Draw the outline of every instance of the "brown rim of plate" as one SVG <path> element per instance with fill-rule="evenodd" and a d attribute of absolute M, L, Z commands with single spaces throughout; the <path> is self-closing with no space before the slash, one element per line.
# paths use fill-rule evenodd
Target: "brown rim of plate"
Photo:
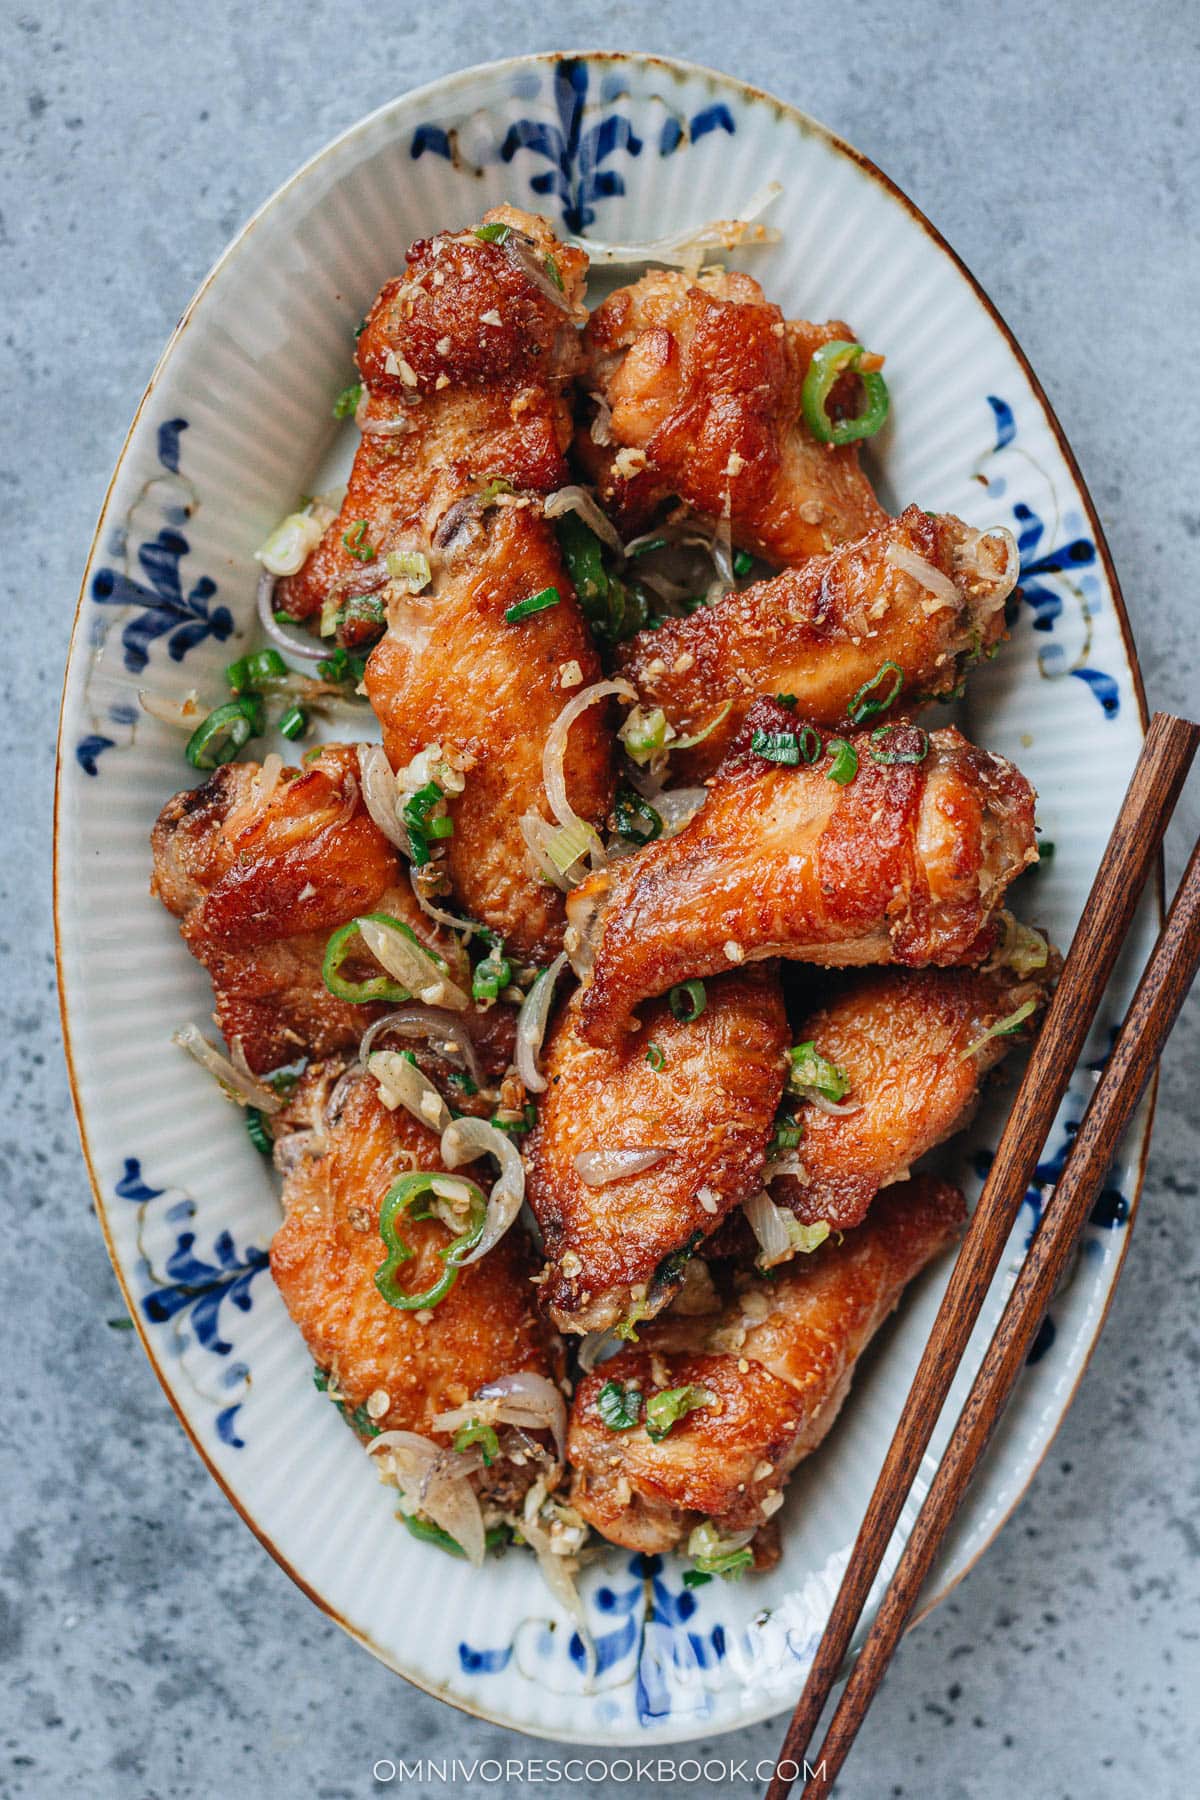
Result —
<path fill-rule="evenodd" d="M 1131 623 L 1101 522 L 1069 441 L 1043 387 L 1006 320 L 967 265 L 917 205 L 863 153 L 803 110 L 741 79 L 689 61 L 636 52 L 583 50 L 544 53 L 501 59 L 455 71 L 388 101 L 327 142 L 287 178 L 236 232 L 195 291 L 160 354 L 128 428 L 104 494 L 84 566 L 69 640 L 57 737 L 53 822 L 53 898 L 56 976 L 68 1083 L 95 1210 L 117 1282 L 149 1363 L 185 1433 L 215 1484 L 252 1534 L 309 1600 L 395 1674 L 470 1716 L 539 1738 L 588 1744 L 597 1740 L 561 1730 L 514 1724 L 507 1714 L 475 1706 L 404 1668 L 309 1584 L 255 1521 L 212 1460 L 178 1403 L 130 1292 L 109 1231 L 104 1190 L 94 1167 L 75 1067 L 61 949 L 60 828 L 67 679 L 81 626 L 88 578 L 115 485 L 135 431 L 176 346 L 191 323 L 197 307 L 225 265 L 263 217 L 318 164 L 396 106 L 426 94 L 437 102 L 482 74 L 573 61 L 658 67 L 671 76 L 700 76 L 725 89 L 734 89 L 746 103 L 770 106 L 850 160 L 897 201 L 961 275 L 1005 341 L 1029 383 L 1078 492 L 1111 591 L 1143 735 L 1149 722 L 1144 686 Z M 1157 1069 L 1146 1100 L 1137 1166 L 1122 1242 L 1101 1311 L 1058 1419 L 1020 1487 L 974 1555 L 920 1606 L 906 1629 L 925 1619 L 976 1565 L 1024 1499 L 1074 1400 L 1107 1320 L 1127 1254 L 1143 1188 L 1158 1089 Z M 1164 867 L 1160 852 L 1153 881 L 1159 926 L 1164 918 Z M 772 1711 L 724 1728 L 730 1730 L 774 1717 L 792 1704 L 785 1696 Z"/>

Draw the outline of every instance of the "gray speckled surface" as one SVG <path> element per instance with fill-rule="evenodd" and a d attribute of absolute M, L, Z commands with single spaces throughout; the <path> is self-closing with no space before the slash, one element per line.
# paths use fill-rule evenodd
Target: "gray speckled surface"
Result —
<path fill-rule="evenodd" d="M 5 534 L 4 766 L 22 770 L 6 801 L 0 1043 L 6 1100 L 0 1161 L 10 1222 L 0 1290 L 8 1420 L 0 1442 L 0 1795 L 343 1797 L 373 1792 L 372 1761 L 397 1751 L 508 1757 L 537 1749 L 409 1690 L 322 1618 L 260 1549 L 201 1470 L 131 1336 L 105 1326 L 123 1310 L 92 1213 L 61 1060 L 50 937 L 49 828 L 59 678 L 84 552 L 129 417 L 167 332 L 226 238 L 270 190 L 328 137 L 398 90 L 473 60 L 594 41 L 685 54 L 773 88 L 839 129 L 908 188 L 981 278 L 1020 337 L 1060 413 L 1103 514 L 1138 634 L 1151 703 L 1195 708 L 1200 391 L 1185 369 L 1200 263 L 1200 136 L 1194 101 L 1198 17 L 1191 5 L 1057 4 L 1032 12 L 931 0 L 889 7 L 803 8 L 743 0 L 734 15 L 707 0 L 475 4 L 342 6 L 58 0 L 27 8 L 0 6 L 0 372 L 0 516 Z M 1106 1333 L 1071 1414 L 1021 1511 L 975 1571 L 901 1652 L 839 1790 L 849 1800 L 908 1795 L 977 1800 L 1194 1794 L 1200 1677 L 1195 1210 L 1200 1189 L 1200 1119 L 1194 1098 L 1200 1022 L 1193 1005 L 1169 1051 L 1142 1215 Z M 776 1726 L 722 1740 L 722 1755 L 769 1756 Z M 1200 820 L 1195 787 L 1172 834 L 1171 871 Z"/>

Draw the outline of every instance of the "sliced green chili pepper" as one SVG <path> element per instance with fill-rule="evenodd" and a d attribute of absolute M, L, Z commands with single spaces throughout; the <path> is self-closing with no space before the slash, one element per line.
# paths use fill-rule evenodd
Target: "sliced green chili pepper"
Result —
<path fill-rule="evenodd" d="M 364 919 L 372 921 L 403 933 L 425 954 L 429 954 L 410 927 L 388 914 L 380 912 L 363 915 L 338 928 L 328 939 L 322 967 L 322 975 L 326 988 L 337 998 L 358 1005 L 382 1000 L 399 1004 L 411 999 L 411 992 L 385 973 L 358 983 L 350 982 L 340 974 L 341 966 L 351 953 L 353 942 Z"/>
<path fill-rule="evenodd" d="M 846 710 L 852 724 L 859 725 L 869 718 L 887 710 L 894 702 L 902 689 L 904 677 L 900 665 L 888 659 L 880 667 L 876 674 L 862 685 L 847 704 Z M 889 673 L 895 677 L 890 690 L 885 696 L 876 695 L 875 691 Z"/>
<path fill-rule="evenodd" d="M 499 1455 L 499 1441 L 494 1426 L 476 1419 L 472 1419 L 456 1431 L 452 1443 L 454 1451 L 464 1453 L 477 1443 L 480 1447 L 484 1465 L 489 1468 Z"/>
<path fill-rule="evenodd" d="M 869 754 L 876 763 L 886 766 L 921 763 L 929 753 L 930 740 L 923 728 L 902 723 L 877 727 L 870 733 Z M 901 734 L 908 734 L 903 741 L 889 747 L 894 738 L 898 739 Z"/>
<path fill-rule="evenodd" d="M 457 1540 L 431 1521 L 415 1514 L 406 1514 L 401 1511 L 397 1516 L 401 1519 L 412 1536 L 422 1542 L 433 1545 L 453 1556 L 464 1558 L 465 1553 Z M 510 1530 L 505 1524 L 486 1528 L 485 1537 L 485 1550 L 489 1552 L 511 1542 Z"/>
<path fill-rule="evenodd" d="M 663 831 L 663 819 L 644 797 L 631 788 L 622 787 L 616 796 L 613 815 L 617 836 L 640 847 L 658 838 Z"/>
<path fill-rule="evenodd" d="M 375 1286 L 388 1305 L 398 1310 L 417 1311 L 436 1306 L 454 1287 L 463 1258 L 481 1241 L 488 1202 L 479 1186 L 463 1177 L 454 1177 L 468 1189 L 470 1208 L 465 1229 L 436 1251 L 445 1265 L 443 1274 L 425 1292 L 409 1295 L 398 1283 L 397 1270 L 415 1254 L 399 1234 L 399 1224 L 406 1213 L 416 1222 L 436 1216 L 426 1196 L 434 1193 L 433 1183 L 447 1178 L 438 1172 L 420 1171 L 401 1176 L 386 1193 L 380 1210 L 379 1234 L 389 1254 L 375 1273 Z"/>
<path fill-rule="evenodd" d="M 804 417 L 812 433 L 819 441 L 839 446 L 872 436 L 886 422 L 889 406 L 888 389 L 883 377 L 877 370 L 861 370 L 860 366 L 865 353 L 863 346 L 854 342 L 838 340 L 822 346 L 814 353 L 802 386 L 801 403 Z M 833 421 L 826 410 L 829 397 L 839 377 L 846 372 L 858 372 L 863 388 L 864 408 L 856 418 Z"/>
<path fill-rule="evenodd" d="M 506 609 L 504 616 L 507 623 L 513 624 L 520 623 L 537 613 L 557 606 L 562 598 L 556 586 L 549 586 Z"/>
<path fill-rule="evenodd" d="M 707 1000 L 705 985 L 702 980 L 694 979 L 681 984 L 677 984 L 670 989 L 669 998 L 670 1007 L 674 1017 L 681 1022 L 693 1022 L 700 1017 L 706 1008 Z"/>
<path fill-rule="evenodd" d="M 250 738 L 261 734 L 265 723 L 261 700 L 255 695 L 246 695 L 215 708 L 190 737 L 185 752 L 186 759 L 191 766 L 201 770 L 210 770 L 233 759 Z"/>
<path fill-rule="evenodd" d="M 834 758 L 827 777 L 840 785 L 845 785 L 854 779 L 858 769 L 858 756 L 854 747 L 842 738 L 831 738 L 825 747 Z"/>

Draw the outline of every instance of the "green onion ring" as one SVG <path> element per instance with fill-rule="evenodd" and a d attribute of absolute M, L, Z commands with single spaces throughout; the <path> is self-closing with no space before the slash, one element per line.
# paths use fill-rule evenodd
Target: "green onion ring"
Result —
<path fill-rule="evenodd" d="M 927 756 L 930 748 L 930 738 L 923 728 L 901 722 L 875 728 L 870 735 L 869 752 L 874 762 L 886 766 L 921 763 Z M 885 746 L 889 735 L 910 732 L 916 735 L 917 741 L 911 749 L 901 748 L 888 750 Z"/>
<path fill-rule="evenodd" d="M 669 1002 L 673 1016 L 681 1022 L 692 1023 L 701 1016 L 707 1006 L 707 996 L 704 982 L 697 978 L 671 987 L 669 994 Z"/>
<path fill-rule="evenodd" d="M 247 695 L 223 704 L 210 713 L 189 739 L 185 752 L 188 763 L 199 770 L 211 770 L 233 759 L 252 737 L 260 734 L 264 725 L 263 707 L 256 696 Z"/>
<path fill-rule="evenodd" d="M 852 725 L 860 725 L 867 719 L 887 710 L 897 699 L 903 686 L 904 676 L 901 667 L 892 660 L 885 660 L 874 675 L 860 687 L 847 704 L 847 714 Z M 875 696 L 874 691 L 889 673 L 895 677 L 890 692 L 884 697 Z"/>

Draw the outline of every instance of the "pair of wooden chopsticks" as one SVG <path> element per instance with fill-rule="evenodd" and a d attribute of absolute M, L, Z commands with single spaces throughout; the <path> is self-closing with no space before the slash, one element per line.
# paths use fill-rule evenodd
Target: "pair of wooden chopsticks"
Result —
<path fill-rule="evenodd" d="M 1165 714 L 1155 714 L 1046 1017 L 966 1234 L 810 1672 L 783 1744 L 778 1767 L 798 1771 L 848 1652 L 853 1634 L 1030 1184 L 1200 741 L 1200 726 Z M 1013 1390 L 1038 1328 L 1200 964 L 1200 848 L 1198 843 L 1052 1195 L 903 1553 L 818 1753 L 808 1759 L 803 1800 L 828 1794 L 873 1699 L 980 1458 Z M 766 1800 L 784 1800 L 797 1776 L 775 1773 Z"/>

